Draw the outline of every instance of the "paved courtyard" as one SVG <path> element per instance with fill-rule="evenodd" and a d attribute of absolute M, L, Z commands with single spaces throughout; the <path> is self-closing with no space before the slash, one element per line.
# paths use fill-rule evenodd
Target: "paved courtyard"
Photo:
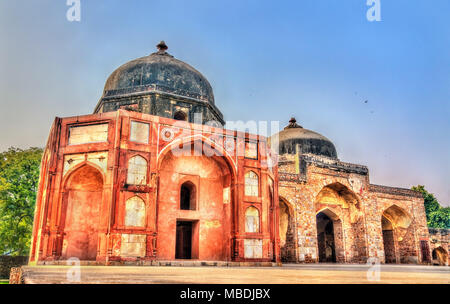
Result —
<path fill-rule="evenodd" d="M 288 283 L 297 284 L 317 283 L 324 284 L 334 283 L 338 284 L 373 283 L 409 283 L 450 284 L 450 267 L 438 266 L 381 265 L 379 269 L 379 281 L 377 275 L 378 271 L 369 271 L 368 265 L 345 265 L 323 264 L 305 265 L 287 264 L 280 267 L 164 267 L 151 266 L 147 267 L 121 266 L 80 266 L 80 281 L 78 281 L 77 271 L 67 266 L 40 266 L 23 268 L 25 283 L 103 283 L 164 284 L 182 283 L 193 284 L 284 284 Z"/>

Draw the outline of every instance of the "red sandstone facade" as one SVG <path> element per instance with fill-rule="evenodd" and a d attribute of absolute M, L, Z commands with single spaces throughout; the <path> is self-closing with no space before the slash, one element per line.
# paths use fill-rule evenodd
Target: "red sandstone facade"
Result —
<path fill-rule="evenodd" d="M 205 261 L 233 261 L 278 262 L 280 258 L 278 222 L 278 179 L 276 167 L 267 168 L 267 147 L 265 138 L 141 113 L 119 110 L 114 112 L 55 119 L 43 157 L 36 207 L 30 262 L 39 264 L 74 258 L 102 263 L 112 262 L 193 259 Z M 191 153 L 180 155 L 180 151 Z"/>

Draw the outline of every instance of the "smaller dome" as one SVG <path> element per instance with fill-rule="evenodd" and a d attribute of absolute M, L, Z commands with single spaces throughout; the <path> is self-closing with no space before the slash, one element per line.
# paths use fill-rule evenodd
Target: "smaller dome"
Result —
<path fill-rule="evenodd" d="M 300 149 L 299 153 L 303 154 L 308 153 L 337 159 L 337 153 L 334 145 L 330 140 L 318 133 L 304 128 L 296 123 L 296 118 L 291 118 L 288 125 L 280 132 L 271 137 L 272 144 L 278 135 L 279 148 L 278 151 L 280 155 L 285 154 L 296 154 L 296 146 L 299 145 Z"/>

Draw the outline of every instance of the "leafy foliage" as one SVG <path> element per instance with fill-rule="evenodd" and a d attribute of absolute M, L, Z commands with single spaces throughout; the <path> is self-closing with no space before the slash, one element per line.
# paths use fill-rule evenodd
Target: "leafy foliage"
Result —
<path fill-rule="evenodd" d="M 39 148 L 31 148 L 24 150 L 12 147 L 5 152 L 0 153 L 0 255 L 27 255 L 29 250 L 33 222 L 36 194 L 39 178 L 39 168 L 43 150 Z"/>
<path fill-rule="evenodd" d="M 433 228 L 445 228 L 450 229 L 450 207 L 442 207 L 434 196 L 434 195 L 428 192 L 423 185 L 413 186 L 412 190 L 422 193 L 424 200 L 425 210 L 427 219 L 427 223 L 428 227 Z"/>

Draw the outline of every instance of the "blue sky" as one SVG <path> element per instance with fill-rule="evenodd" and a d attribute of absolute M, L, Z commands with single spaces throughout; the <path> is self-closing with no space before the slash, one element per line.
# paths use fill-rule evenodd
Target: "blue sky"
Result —
<path fill-rule="evenodd" d="M 116 68 L 129 60 L 152 53 L 160 40 L 165 40 L 171 54 L 195 67 L 207 77 L 213 86 L 217 104 L 227 120 L 280 120 L 282 128 L 293 115 L 301 125 L 325 135 L 335 143 L 341 160 L 369 166 L 371 182 L 408 188 L 417 184 L 423 184 L 438 197 L 442 205 L 450 205 L 450 121 L 450 0 L 381 0 L 381 22 L 369 22 L 366 18 L 366 0 L 230 1 L 143 1 L 81 0 L 81 22 L 68 22 L 66 18 L 66 0 L 0 0 L 0 128 L 0 150 L 12 147 L 44 146 L 53 118 L 91 113 L 101 95 L 106 78 Z"/>

